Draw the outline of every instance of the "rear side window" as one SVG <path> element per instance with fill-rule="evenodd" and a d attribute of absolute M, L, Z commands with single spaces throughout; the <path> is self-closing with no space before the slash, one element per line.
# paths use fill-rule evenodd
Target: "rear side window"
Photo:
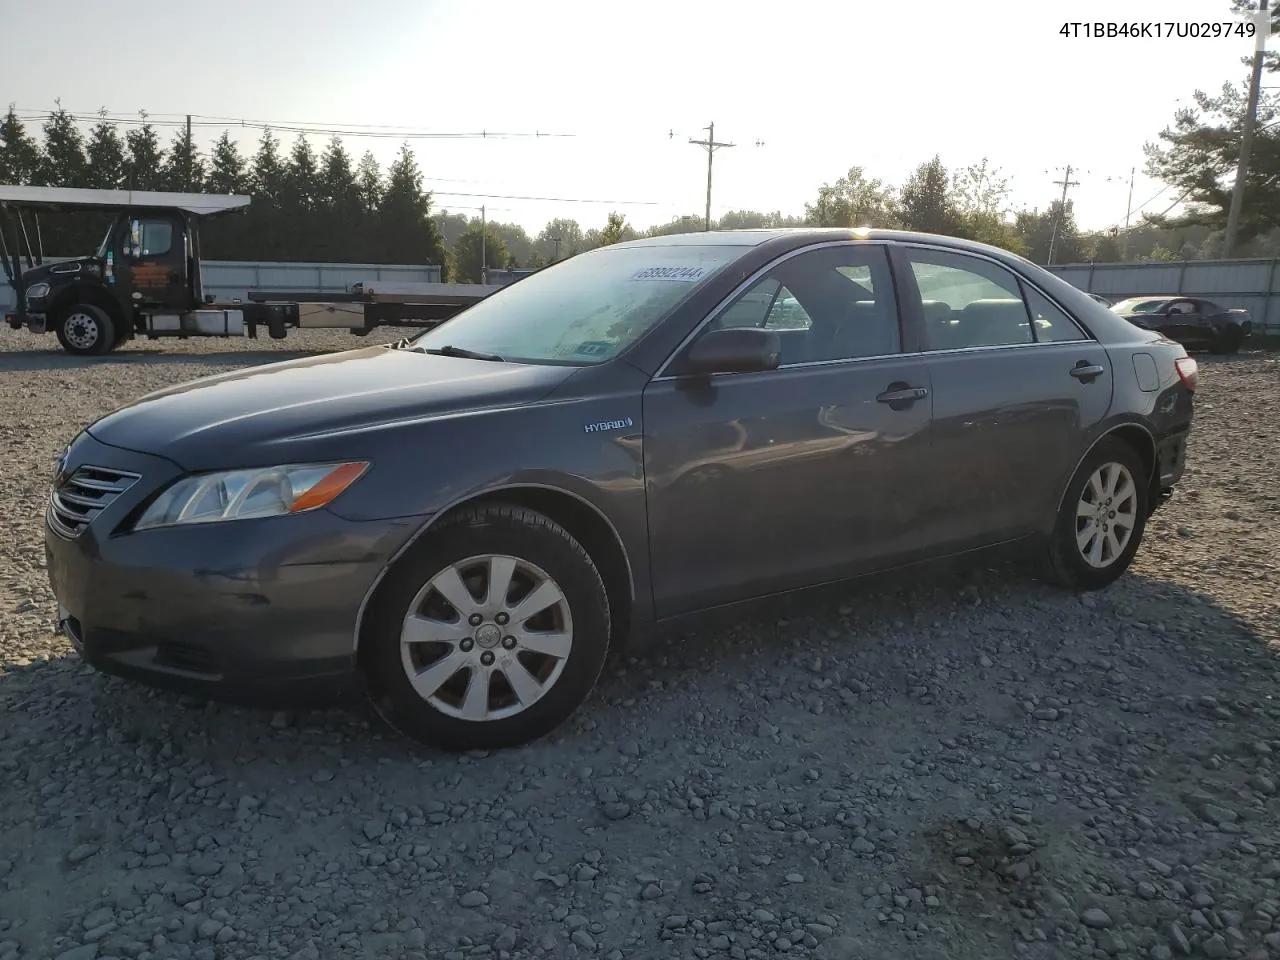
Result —
<path fill-rule="evenodd" d="M 1086 336 L 1074 322 L 1061 310 L 1039 292 L 1028 287 L 1024 287 L 1027 301 L 1033 320 L 1035 339 L 1040 342 L 1060 342 L 1086 340 Z"/>
<path fill-rule="evenodd" d="M 1028 310 L 1021 293 L 1021 285 L 1012 273 L 992 263 L 960 254 L 910 249 L 907 255 L 922 301 L 928 351 L 1027 344 L 1034 342 Z"/>

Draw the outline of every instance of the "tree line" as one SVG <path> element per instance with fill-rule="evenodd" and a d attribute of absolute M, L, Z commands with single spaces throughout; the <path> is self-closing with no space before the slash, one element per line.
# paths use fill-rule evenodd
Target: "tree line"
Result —
<path fill-rule="evenodd" d="M 438 210 L 414 155 L 406 143 L 385 172 L 369 151 L 356 160 L 336 135 L 318 154 L 303 134 L 286 148 L 270 130 L 264 131 L 252 154 L 246 156 L 225 130 L 204 155 L 184 126 L 165 144 L 155 126 L 144 119 L 124 131 L 104 116 L 84 134 L 74 118 L 59 107 L 40 126 L 36 136 L 11 107 L 0 123 L 0 183 L 119 189 L 251 194 L 254 199 L 247 211 L 208 221 L 200 231 L 205 259 L 440 264 L 448 281 L 473 282 L 480 280 L 482 251 L 488 268 L 534 268 L 596 247 L 634 238 L 704 230 L 704 217 L 692 214 L 641 230 L 613 212 L 600 227 L 585 227 L 574 219 L 556 218 L 532 236 L 521 226 Z M 727 213 L 711 224 L 718 229 L 801 226 L 862 226 L 893 227 L 960 236 L 994 244 L 1042 263 L 1054 263 L 1121 260 L 1122 244 L 1117 231 L 1088 233 L 1078 230 L 1071 202 L 1052 201 L 1042 210 L 1010 212 L 1008 180 L 988 160 L 953 172 L 936 156 L 918 166 L 898 188 L 869 176 L 857 165 L 821 188 L 800 215 L 743 210 Z M 1122 246 L 1130 259 L 1171 259 L 1205 243 L 1211 225 L 1145 222 L 1129 233 Z M 87 215 L 41 216 L 40 240 L 46 254 L 65 255 L 94 249 L 106 227 L 106 218 Z"/>

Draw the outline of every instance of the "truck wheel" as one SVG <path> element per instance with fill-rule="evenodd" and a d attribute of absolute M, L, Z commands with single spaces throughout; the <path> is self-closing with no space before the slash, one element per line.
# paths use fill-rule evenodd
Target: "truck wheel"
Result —
<path fill-rule="evenodd" d="M 511 504 L 489 504 L 461 510 L 428 535 L 386 578 L 363 640 L 370 645 L 364 660 L 374 707 L 392 727 L 419 741 L 450 751 L 505 748 L 538 739 L 558 727 L 587 699 L 606 661 L 610 636 L 610 608 L 602 578 L 587 552 L 566 530 L 541 513 Z"/>
<path fill-rule="evenodd" d="M 1046 580 L 1067 588 L 1082 591 L 1096 590 L 1108 586 L 1127 570 L 1141 543 L 1149 510 L 1147 472 L 1141 459 L 1131 446 L 1115 438 L 1107 438 L 1100 441 L 1081 463 L 1067 488 L 1044 556 L 1043 573 Z"/>
<path fill-rule="evenodd" d="M 71 304 L 58 313 L 54 322 L 54 329 L 61 346 L 70 354 L 80 356 L 91 356 L 102 355 L 111 350 L 115 342 L 115 330 L 110 318 L 102 309 L 91 304 Z"/>

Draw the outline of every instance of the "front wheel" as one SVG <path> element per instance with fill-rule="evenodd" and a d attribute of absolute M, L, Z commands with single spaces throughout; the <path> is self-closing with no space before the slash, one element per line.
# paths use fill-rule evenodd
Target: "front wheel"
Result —
<path fill-rule="evenodd" d="M 448 750 L 493 749 L 519 745 L 544 736 L 564 722 L 588 697 L 605 663 L 610 637 L 609 601 L 601 576 L 587 552 L 566 530 L 541 513 L 510 504 L 489 504 L 463 510 L 442 522 L 387 578 L 363 640 L 370 645 L 365 663 L 374 706 L 391 726 L 422 742 Z"/>
<path fill-rule="evenodd" d="M 104 310 L 92 304 L 70 304 L 57 314 L 54 321 L 54 329 L 61 346 L 70 354 L 78 356 L 97 356 L 109 352 L 115 344 L 115 330 L 110 318 Z"/>
<path fill-rule="evenodd" d="M 1133 448 L 1119 440 L 1108 438 L 1099 442 L 1081 463 L 1067 488 L 1046 551 L 1045 578 L 1064 587 L 1084 591 L 1101 589 L 1118 579 L 1129 567 L 1141 543 L 1149 510 L 1149 494 L 1146 468 Z"/>

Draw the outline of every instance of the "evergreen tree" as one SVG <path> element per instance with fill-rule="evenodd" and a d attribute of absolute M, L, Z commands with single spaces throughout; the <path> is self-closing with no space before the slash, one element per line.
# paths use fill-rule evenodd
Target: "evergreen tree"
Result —
<path fill-rule="evenodd" d="M 255 204 L 251 203 L 249 210 L 210 219 L 201 227 L 202 256 L 206 259 L 252 259 L 251 232 Z M 208 192 L 220 194 L 245 194 L 251 192 L 246 162 L 235 143 L 225 131 L 212 147 L 206 184 Z"/>
<path fill-rule="evenodd" d="M 322 260 L 345 261 L 358 260 L 362 253 L 360 242 L 363 214 L 360 191 L 351 159 L 340 139 L 335 136 L 330 141 L 321 157 L 316 191 L 320 206 L 317 219 L 317 241 L 316 256 Z"/>
<path fill-rule="evenodd" d="M 46 185 L 62 187 L 85 187 L 88 183 L 88 161 L 85 153 L 83 136 L 70 115 L 59 106 L 43 125 L 44 139 L 43 161 L 40 177 Z"/>
<path fill-rule="evenodd" d="M 209 192 L 221 194 L 245 194 L 249 188 L 246 163 L 235 142 L 231 140 L 228 133 L 224 131 L 214 145 L 210 158 L 207 180 L 207 188 Z"/>
<path fill-rule="evenodd" d="M 161 180 L 165 189 L 177 192 L 204 192 L 207 173 L 204 161 L 200 155 L 193 138 L 183 126 L 172 140 L 161 171 Z"/>
<path fill-rule="evenodd" d="M 248 236 L 252 242 L 245 248 L 254 250 L 253 256 L 244 259 L 299 259 L 296 253 L 291 254 L 284 247 L 281 203 L 285 188 L 284 166 L 279 155 L 279 143 L 270 129 L 264 131 L 251 165 L 249 183 L 253 199 L 246 218 Z"/>
<path fill-rule="evenodd" d="M 16 185 L 28 185 L 36 182 L 42 167 L 41 151 L 37 143 L 28 132 L 24 123 L 16 114 L 14 106 L 10 105 L 7 113 L 0 123 L 0 183 Z"/>
<path fill-rule="evenodd" d="M 126 171 L 125 145 L 115 125 L 107 120 L 105 109 L 98 123 L 92 128 L 86 148 L 88 167 L 87 186 L 100 189 L 119 189 L 125 181 Z"/>
<path fill-rule="evenodd" d="M 323 245 L 317 215 L 318 199 L 318 166 L 316 156 L 305 136 L 299 133 L 290 151 L 289 158 L 283 169 L 280 208 L 282 219 L 280 236 L 290 259 L 312 261 L 317 259 L 317 249 Z"/>
<path fill-rule="evenodd" d="M 445 264 L 445 252 L 436 223 L 431 216 L 431 197 L 423 188 L 423 175 L 406 142 L 389 169 L 386 190 L 379 211 L 377 246 L 373 248 L 379 263 Z"/>
<path fill-rule="evenodd" d="M 157 190 L 161 188 L 164 153 L 160 145 L 159 136 L 154 128 L 146 119 L 146 114 L 142 113 L 144 122 L 139 128 L 129 130 L 126 134 L 127 153 L 125 167 L 125 187 L 134 190 Z"/>

